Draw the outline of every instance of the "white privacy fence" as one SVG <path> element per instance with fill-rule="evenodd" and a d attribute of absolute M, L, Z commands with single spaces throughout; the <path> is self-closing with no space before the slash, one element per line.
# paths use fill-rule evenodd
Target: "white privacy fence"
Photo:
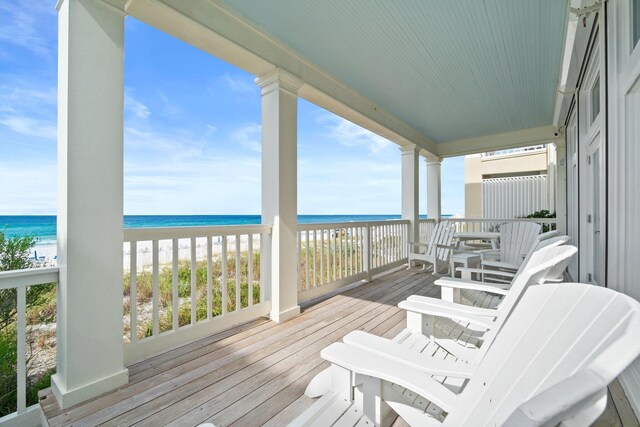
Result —
<path fill-rule="evenodd" d="M 268 315 L 270 306 L 260 279 L 261 245 L 264 236 L 271 233 L 271 227 L 263 225 L 248 225 L 244 226 L 125 229 L 124 234 L 124 308 L 128 315 L 125 319 L 125 360 L 130 361 L 139 359 L 168 348 L 186 343 L 241 322 Z"/>
<path fill-rule="evenodd" d="M 0 425 L 6 426 L 35 425 L 40 422 L 40 408 L 38 403 L 27 408 L 27 354 L 26 350 L 27 338 L 27 292 L 29 287 L 58 282 L 58 267 L 46 267 L 0 272 L 0 290 L 5 301 L 15 298 L 16 303 L 15 318 L 17 345 L 17 381 L 16 385 L 17 411 L 0 419 Z"/>
<path fill-rule="evenodd" d="M 537 211 L 549 209 L 549 205 L 548 184 L 546 175 L 536 175 L 532 176 L 528 176 L 501 178 L 483 179 L 482 186 L 483 218 L 516 218 L 525 216 Z"/>
<path fill-rule="evenodd" d="M 299 301 L 305 301 L 343 286 L 365 279 L 369 279 L 373 275 L 402 264 L 407 260 L 406 245 L 409 220 L 388 220 L 386 221 L 309 224 L 298 224 L 298 279 Z"/>

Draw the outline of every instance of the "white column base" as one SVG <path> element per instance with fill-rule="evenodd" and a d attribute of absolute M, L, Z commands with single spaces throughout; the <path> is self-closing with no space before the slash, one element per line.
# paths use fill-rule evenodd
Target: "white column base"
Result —
<path fill-rule="evenodd" d="M 270 315 L 270 319 L 278 323 L 281 323 L 291 319 L 299 315 L 301 312 L 300 306 L 296 306 L 279 313 L 272 311 Z"/>
<path fill-rule="evenodd" d="M 62 383 L 58 374 L 54 374 L 51 378 L 51 388 L 60 408 L 65 409 L 98 396 L 128 383 L 128 370 L 125 369 L 112 375 L 70 390 Z"/>

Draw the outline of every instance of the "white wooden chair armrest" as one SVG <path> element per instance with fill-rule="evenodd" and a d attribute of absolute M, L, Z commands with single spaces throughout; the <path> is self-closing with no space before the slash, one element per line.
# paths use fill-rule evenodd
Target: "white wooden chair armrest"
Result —
<path fill-rule="evenodd" d="M 457 248 L 455 247 L 457 246 L 453 245 L 435 244 L 436 247 L 441 248 L 446 248 L 451 249 L 453 250 Z"/>
<path fill-rule="evenodd" d="M 405 244 L 411 246 L 415 246 L 428 247 L 429 245 L 428 243 L 416 242 L 410 241 L 406 241 Z"/>
<path fill-rule="evenodd" d="M 399 385 L 408 389 L 427 399 L 449 413 L 455 407 L 459 397 L 440 383 L 433 379 L 431 375 L 425 372 L 421 372 L 404 364 L 399 363 L 391 359 L 342 343 L 335 343 L 321 350 L 321 357 L 330 362 L 358 374 L 370 376 Z"/>
<path fill-rule="evenodd" d="M 456 310 L 460 312 L 477 316 L 497 317 L 497 309 L 491 308 L 484 308 L 448 301 L 437 298 L 435 298 L 417 295 L 412 295 L 407 298 L 407 301 L 415 302 L 423 305 L 446 308 L 452 310 Z"/>
<path fill-rule="evenodd" d="M 436 359 L 428 355 L 412 352 L 408 352 L 406 348 L 391 340 L 358 330 L 348 334 L 343 338 L 343 342 L 349 345 L 377 354 L 431 375 L 450 376 L 458 378 L 471 378 L 477 370 L 477 366 L 460 361 Z"/>
<path fill-rule="evenodd" d="M 483 266 L 487 266 L 495 268 L 506 269 L 508 269 L 516 271 L 519 269 L 519 266 L 514 264 L 498 261 L 493 261 L 487 260 L 489 261 L 482 262 Z"/>
<path fill-rule="evenodd" d="M 398 304 L 398 307 L 405 310 L 419 314 L 445 318 L 466 322 L 489 329 L 494 326 L 494 321 L 484 316 L 477 315 L 466 313 L 460 310 L 455 310 L 444 307 L 438 307 L 431 305 L 405 300 Z"/>
<path fill-rule="evenodd" d="M 485 275 L 496 276 L 500 276 L 511 279 L 515 277 L 515 273 L 507 271 L 495 270 L 487 270 L 479 268 L 461 267 L 456 267 L 456 271 L 464 273 L 465 272 L 472 273 L 476 273 Z"/>
<path fill-rule="evenodd" d="M 508 293 L 508 289 L 504 289 L 502 284 L 487 284 L 479 282 L 475 282 L 459 280 L 455 280 L 452 278 L 442 278 L 434 282 L 435 285 L 443 287 L 448 287 L 452 288 L 461 289 L 483 291 L 494 294 L 502 295 L 506 295 Z"/>

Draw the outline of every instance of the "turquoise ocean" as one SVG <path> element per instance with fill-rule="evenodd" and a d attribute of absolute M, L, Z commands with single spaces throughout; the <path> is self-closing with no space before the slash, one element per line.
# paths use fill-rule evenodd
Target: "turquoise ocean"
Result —
<path fill-rule="evenodd" d="M 174 227 L 261 224 L 261 215 L 124 215 L 124 228 Z M 34 236 L 37 240 L 37 245 L 49 245 L 56 242 L 56 216 L 0 216 L 0 230 L 3 230 L 8 237 L 17 235 L 24 236 Z M 307 223 L 320 223 L 374 221 L 390 219 L 399 219 L 401 215 L 298 215 L 298 222 L 302 224 Z"/>

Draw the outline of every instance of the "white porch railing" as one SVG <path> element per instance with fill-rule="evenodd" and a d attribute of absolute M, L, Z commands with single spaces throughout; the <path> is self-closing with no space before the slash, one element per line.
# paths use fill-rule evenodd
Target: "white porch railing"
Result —
<path fill-rule="evenodd" d="M 386 221 L 307 224 L 298 224 L 298 280 L 299 302 L 304 302 L 344 286 L 363 280 L 370 280 L 373 275 L 406 263 L 406 245 L 409 220 L 388 220 Z"/>
<path fill-rule="evenodd" d="M 437 223 L 435 219 L 419 219 L 419 230 L 420 242 L 425 243 L 429 241 Z"/>
<path fill-rule="evenodd" d="M 17 411 L 0 419 L 0 426 L 11 426 L 34 425 L 39 423 L 41 414 L 39 403 L 27 408 L 26 389 L 27 382 L 26 369 L 27 358 L 26 353 L 26 329 L 27 325 L 26 316 L 26 296 L 28 287 L 58 282 L 58 267 L 37 268 L 0 272 L 0 291 L 16 290 L 17 366 Z"/>
<path fill-rule="evenodd" d="M 452 218 L 444 220 L 446 221 L 454 223 L 457 232 L 485 232 L 498 231 L 501 224 L 512 222 L 517 222 L 521 221 L 537 223 L 543 226 L 543 230 L 555 230 L 557 226 L 557 220 L 554 218 L 521 218 L 499 219 L 476 219 L 472 218 L 468 219 L 464 218 Z"/>
<path fill-rule="evenodd" d="M 124 270 L 125 320 L 125 362 L 141 359 L 166 349 L 187 343 L 228 327 L 269 314 L 270 306 L 260 279 L 261 245 L 264 236 L 271 233 L 271 227 L 262 225 L 245 225 L 241 226 L 127 229 L 124 233 Z"/>

